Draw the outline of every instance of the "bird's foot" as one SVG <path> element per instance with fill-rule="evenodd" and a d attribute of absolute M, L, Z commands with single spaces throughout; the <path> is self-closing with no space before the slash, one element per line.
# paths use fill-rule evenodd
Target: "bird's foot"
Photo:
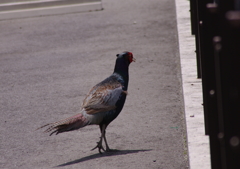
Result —
<path fill-rule="evenodd" d="M 106 152 L 113 152 L 115 150 L 108 148 L 107 147 Z"/>
<path fill-rule="evenodd" d="M 105 151 L 103 152 L 109 151 L 109 149 L 105 150 L 103 147 L 101 142 L 97 142 L 97 146 L 90 150 L 92 151 L 96 149 L 97 147 L 100 154 L 102 154 L 101 150 Z"/>

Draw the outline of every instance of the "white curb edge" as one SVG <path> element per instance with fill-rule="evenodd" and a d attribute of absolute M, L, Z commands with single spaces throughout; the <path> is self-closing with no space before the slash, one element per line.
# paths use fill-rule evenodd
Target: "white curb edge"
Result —
<path fill-rule="evenodd" d="M 185 113 L 187 132 L 188 149 L 189 159 L 189 164 L 191 169 L 211 169 L 210 157 L 209 142 L 209 137 L 205 135 L 204 120 L 203 108 L 202 103 L 203 103 L 202 96 L 202 86 L 201 79 L 197 79 L 197 70 L 195 48 L 195 37 L 191 35 L 190 12 L 189 13 L 190 6 L 190 2 L 186 0 L 175 0 L 177 21 L 178 36 L 179 42 L 179 49 L 181 66 L 182 80 L 183 91 L 184 99 Z"/>

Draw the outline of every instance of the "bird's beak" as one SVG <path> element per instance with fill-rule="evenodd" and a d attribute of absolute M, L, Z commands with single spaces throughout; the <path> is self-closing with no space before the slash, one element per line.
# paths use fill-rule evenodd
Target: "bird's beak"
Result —
<path fill-rule="evenodd" d="M 136 60 L 133 56 L 132 61 L 135 62 L 136 62 Z"/>

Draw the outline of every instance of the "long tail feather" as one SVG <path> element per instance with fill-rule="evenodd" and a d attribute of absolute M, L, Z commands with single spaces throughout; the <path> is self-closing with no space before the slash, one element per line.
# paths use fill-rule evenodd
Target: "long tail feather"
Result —
<path fill-rule="evenodd" d="M 50 126 L 43 132 L 51 132 L 50 135 L 50 136 L 55 133 L 56 133 L 56 135 L 60 133 L 69 131 L 76 130 L 85 126 L 89 124 L 89 122 L 82 114 L 78 114 L 76 115 L 63 120 L 61 120 L 57 122 L 47 124 L 38 128 L 37 130 L 45 127 Z"/>

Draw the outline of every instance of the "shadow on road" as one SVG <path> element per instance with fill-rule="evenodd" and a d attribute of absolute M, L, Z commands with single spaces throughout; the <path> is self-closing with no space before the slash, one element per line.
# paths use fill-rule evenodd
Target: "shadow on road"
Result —
<path fill-rule="evenodd" d="M 78 159 L 56 166 L 54 167 L 62 167 L 74 164 L 79 163 L 86 161 L 91 160 L 98 158 L 100 158 L 108 156 L 113 156 L 122 155 L 135 153 L 147 151 L 151 151 L 151 149 L 146 149 L 144 150 L 112 150 L 111 152 L 107 152 L 102 154 L 99 154 L 99 153 L 88 156 Z"/>

